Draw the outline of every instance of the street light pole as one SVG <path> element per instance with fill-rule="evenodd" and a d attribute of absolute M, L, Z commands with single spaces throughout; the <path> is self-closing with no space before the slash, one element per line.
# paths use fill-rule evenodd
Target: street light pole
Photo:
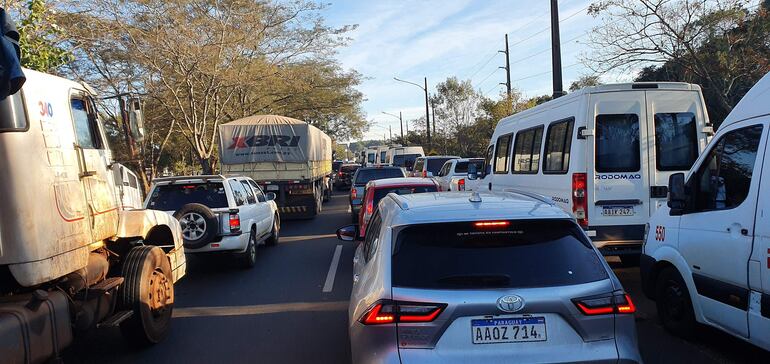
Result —
<path fill-rule="evenodd" d="M 393 114 L 383 111 L 382 113 L 399 119 L 400 123 L 401 133 L 401 137 L 402 141 L 404 137 L 404 126 L 402 117 L 402 113 L 400 111 L 398 116 L 394 114 Z"/>
<path fill-rule="evenodd" d="M 427 77 L 424 78 L 424 87 L 418 84 L 413 82 L 403 80 L 396 77 L 392 77 L 397 81 L 410 84 L 418 87 L 424 91 L 425 95 L 425 101 L 426 123 L 426 132 L 428 148 L 430 149 L 431 143 L 431 136 L 430 131 L 431 125 L 430 120 L 429 105 L 429 101 L 427 83 Z"/>

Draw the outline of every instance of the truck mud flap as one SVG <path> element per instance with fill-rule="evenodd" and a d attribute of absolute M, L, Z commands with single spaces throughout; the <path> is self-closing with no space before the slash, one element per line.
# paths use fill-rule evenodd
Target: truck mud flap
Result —
<path fill-rule="evenodd" d="M 59 356 L 62 350 L 73 342 L 73 335 L 71 327 L 68 298 L 62 293 L 55 291 L 51 292 L 39 291 L 34 294 L 21 295 L 10 300 L 0 301 L 0 359 L 1 363 L 40 363 Z"/>

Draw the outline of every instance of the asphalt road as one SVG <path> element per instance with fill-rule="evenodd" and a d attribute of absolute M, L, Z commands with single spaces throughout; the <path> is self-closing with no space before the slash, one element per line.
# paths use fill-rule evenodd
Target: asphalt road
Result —
<path fill-rule="evenodd" d="M 351 286 L 353 245 L 336 239 L 333 234 L 337 228 L 350 223 L 346 195 L 335 195 L 316 219 L 283 222 L 280 245 L 258 250 L 257 266 L 249 271 L 231 266 L 229 259 L 192 260 L 187 275 L 176 285 L 176 302 L 171 332 L 165 342 L 142 350 L 123 343 L 118 329 L 97 330 L 77 340 L 76 344 L 65 353 L 64 363 L 342 363 L 349 363 L 349 343 L 347 333 L 347 303 Z M 730 336 L 709 328 L 701 328 L 701 333 L 692 342 L 670 336 L 657 322 L 654 303 L 644 298 L 640 290 L 638 268 L 624 268 L 610 261 L 638 308 L 637 317 L 640 350 L 646 363 L 770 363 L 767 353 Z"/>

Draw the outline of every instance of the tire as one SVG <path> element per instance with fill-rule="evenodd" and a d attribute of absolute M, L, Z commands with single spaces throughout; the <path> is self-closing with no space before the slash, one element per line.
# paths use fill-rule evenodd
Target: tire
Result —
<path fill-rule="evenodd" d="M 280 219 L 279 215 L 275 215 L 274 218 L 273 225 L 270 237 L 267 238 L 265 242 L 266 246 L 273 246 L 277 245 L 279 241 L 280 231 Z"/>
<path fill-rule="evenodd" d="M 329 185 L 328 187 L 324 189 L 323 202 L 325 203 L 330 201 L 332 193 L 331 188 Z"/>
<path fill-rule="evenodd" d="M 185 248 L 196 249 L 202 247 L 211 242 L 216 235 L 219 229 L 219 223 L 213 212 L 205 205 L 195 203 L 191 203 L 183 206 L 172 215 L 179 221 L 182 229 L 184 245 Z"/>
<path fill-rule="evenodd" d="M 675 268 L 669 267 L 659 273 L 656 283 L 656 305 L 659 318 L 665 329 L 675 335 L 685 338 L 689 338 L 693 337 L 696 327 L 696 323 L 690 295 L 685 283 L 678 271 Z"/>
<path fill-rule="evenodd" d="M 167 335 L 170 327 L 174 298 L 174 292 L 172 272 L 169 261 L 161 248 L 154 246 L 137 246 L 130 250 L 123 262 L 122 269 L 122 275 L 124 282 L 118 291 L 117 304 L 120 310 L 132 310 L 134 314 L 120 324 L 120 330 L 127 341 L 139 346 L 147 346 L 161 342 Z"/>
<path fill-rule="evenodd" d="M 254 267 L 256 263 L 257 247 L 256 237 L 256 233 L 254 229 L 252 229 L 249 235 L 249 239 L 246 250 L 242 253 L 239 253 L 238 256 L 241 262 L 241 267 L 245 269 L 249 269 Z"/>
<path fill-rule="evenodd" d="M 623 266 L 626 267 L 638 267 L 640 263 L 640 259 L 641 255 L 639 254 L 632 254 L 628 255 L 623 255 L 619 257 Z"/>

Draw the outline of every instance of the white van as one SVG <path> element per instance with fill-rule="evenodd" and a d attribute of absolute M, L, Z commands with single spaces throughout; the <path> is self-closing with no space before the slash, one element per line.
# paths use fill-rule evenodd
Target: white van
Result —
<path fill-rule="evenodd" d="M 375 165 L 386 165 L 387 163 L 387 154 L 389 147 L 387 146 L 379 146 L 377 147 L 376 148 L 376 158 Z"/>
<path fill-rule="evenodd" d="M 365 167 L 369 167 L 373 166 L 377 164 L 378 158 L 378 152 L 377 147 L 371 147 L 367 148 L 364 154 L 364 158 L 363 165 Z"/>
<path fill-rule="evenodd" d="M 386 164 L 395 166 L 404 167 L 407 171 L 411 171 L 413 169 L 416 159 L 425 155 L 422 146 L 396 146 L 388 149 L 386 156 Z"/>
<path fill-rule="evenodd" d="M 754 86 L 725 120 L 714 139 L 689 172 L 671 175 L 669 202 L 651 218 L 641 261 L 642 286 L 646 295 L 656 301 L 660 318 L 667 330 L 686 336 L 692 333 L 697 322 L 713 326 L 770 351 L 770 182 L 770 147 L 768 141 L 770 130 L 770 73 Z"/>
<path fill-rule="evenodd" d="M 566 210 L 572 212 L 604 255 L 619 255 L 625 261 L 632 264 L 638 261 L 645 224 L 658 207 L 665 204 L 668 176 L 674 173 L 688 170 L 706 145 L 712 132 L 699 86 L 683 83 L 635 83 L 589 87 L 501 120 L 492 137 L 478 189 L 498 191 L 513 188 L 544 195 Z"/>

